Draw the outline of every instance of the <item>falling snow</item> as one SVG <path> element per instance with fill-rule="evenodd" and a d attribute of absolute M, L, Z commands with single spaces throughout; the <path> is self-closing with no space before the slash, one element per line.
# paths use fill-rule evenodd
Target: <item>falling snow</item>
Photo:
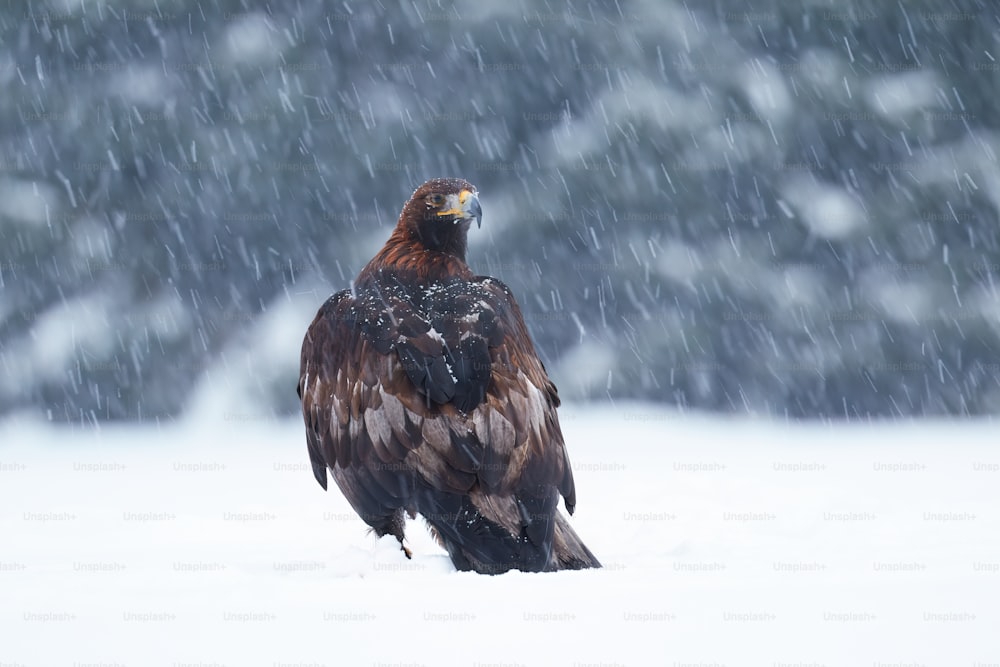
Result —
<path fill-rule="evenodd" d="M 57 421 L 174 420 L 222 382 L 236 401 L 277 416 L 294 413 L 297 340 L 325 295 L 344 288 L 387 235 L 413 187 L 431 176 L 458 175 L 475 183 L 483 194 L 484 227 L 471 232 L 469 262 L 476 273 L 494 275 L 510 286 L 563 398 L 588 400 L 636 398 L 723 412 L 848 419 L 994 412 L 1000 408 L 1000 317 L 996 308 L 1000 252 L 996 24 L 986 5 L 969 0 L 943 8 L 929 0 L 876 7 L 850 1 L 791 9 L 777 2 L 692 5 L 639 2 L 528 6 L 507 2 L 383 5 L 306 1 L 263 7 L 171 0 L 160 3 L 50 0 L 27 11 L 0 9 L 0 87 L 0 236 L 0 412 L 37 412 Z M 77 323 L 82 335 L 46 336 L 45 372 L 25 372 L 47 313 L 85 313 L 97 299 L 104 315 Z M 148 303 L 172 303 L 154 316 Z"/>
<path fill-rule="evenodd" d="M 454 0 L 436 1 L 33 0 L 0 7 L 0 592 L 0 664 L 581 664 L 632 665 L 995 664 L 997 556 L 995 415 L 1000 411 L 1000 35 L 997 4 L 981 0 L 755 2 Z M 419 525 L 410 528 L 416 556 L 408 562 L 394 544 L 373 540 L 336 490 L 324 495 L 312 481 L 295 394 L 302 335 L 325 299 L 345 288 L 389 235 L 403 203 L 419 183 L 445 175 L 475 183 L 485 215 L 469 237 L 469 267 L 508 285 L 563 402 L 560 414 L 580 496 L 574 525 L 604 562 L 604 570 L 490 578 L 458 573 Z M 428 285 L 414 300 L 447 302 L 447 285 Z M 484 300 L 467 317 L 492 316 Z"/>

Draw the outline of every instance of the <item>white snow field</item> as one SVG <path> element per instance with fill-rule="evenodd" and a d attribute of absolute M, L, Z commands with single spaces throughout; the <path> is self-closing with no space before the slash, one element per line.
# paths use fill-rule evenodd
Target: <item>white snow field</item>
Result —
<path fill-rule="evenodd" d="M 559 411 L 575 470 L 579 501 L 573 524 L 606 567 L 601 570 L 547 574 L 510 573 L 494 577 L 456 572 L 418 519 L 407 530 L 415 557 L 408 562 L 389 537 L 376 542 L 336 489 L 323 493 L 309 470 L 302 425 L 228 413 L 215 424 L 201 420 L 160 427 L 57 428 L 19 418 L 0 424 L 0 665 L 91 665 L 181 666 L 397 665 L 762 665 L 972 666 L 1000 664 L 1000 449 L 997 425 L 988 421 L 924 421 L 860 425 L 798 424 L 686 414 L 642 404 L 569 406 Z"/>

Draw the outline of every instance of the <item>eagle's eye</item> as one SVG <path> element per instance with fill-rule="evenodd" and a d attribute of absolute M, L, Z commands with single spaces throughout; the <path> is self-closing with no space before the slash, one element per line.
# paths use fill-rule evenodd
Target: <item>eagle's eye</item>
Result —
<path fill-rule="evenodd" d="M 434 193 L 428 196 L 428 203 L 434 206 L 439 206 L 443 204 L 445 199 L 444 196 L 438 193 Z"/>

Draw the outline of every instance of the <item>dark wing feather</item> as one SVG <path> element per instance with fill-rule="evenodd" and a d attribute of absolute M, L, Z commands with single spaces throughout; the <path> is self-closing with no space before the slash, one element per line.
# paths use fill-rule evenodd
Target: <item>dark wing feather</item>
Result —
<path fill-rule="evenodd" d="M 502 462 L 506 457 L 504 444 L 513 442 L 515 450 L 510 458 L 515 463 L 512 476 L 521 488 L 527 489 L 554 485 L 563 497 L 568 511 L 572 514 L 576 503 L 574 482 L 556 410 L 560 403 L 557 390 L 536 353 L 519 307 L 508 287 L 494 278 L 480 277 L 474 282 L 487 294 L 495 324 L 495 345 L 491 347 L 492 379 L 489 401 L 494 411 L 490 415 L 491 453 Z M 518 447 L 526 448 L 526 455 L 522 457 L 515 454 Z"/>
<path fill-rule="evenodd" d="M 327 467 L 337 460 L 338 448 L 334 438 L 339 441 L 348 423 L 347 409 L 333 394 L 338 372 L 350 372 L 355 366 L 347 353 L 354 345 L 344 343 L 356 338 L 355 323 L 351 320 L 353 299 L 349 290 L 345 290 L 334 295 L 323 304 L 307 331 L 301 350 L 300 375 L 297 391 L 302 403 L 308 449 L 314 475 L 321 486 L 327 490 Z M 350 461 L 345 457 L 350 451 L 345 447 L 340 462 L 346 466 Z"/>

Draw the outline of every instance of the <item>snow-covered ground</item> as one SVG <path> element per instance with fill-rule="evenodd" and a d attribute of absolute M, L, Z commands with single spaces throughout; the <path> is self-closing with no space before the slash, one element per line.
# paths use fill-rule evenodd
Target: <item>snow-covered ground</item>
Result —
<path fill-rule="evenodd" d="M 602 571 L 486 576 L 456 572 L 419 521 L 408 528 L 414 559 L 408 562 L 389 539 L 377 543 L 335 489 L 325 494 L 311 477 L 300 422 L 267 422 L 231 412 L 215 423 L 202 420 L 155 429 L 109 426 L 94 430 L 54 428 L 21 419 L 0 424 L 0 665 L 503 665 L 973 665 L 1000 664 L 1000 448 L 995 422 L 917 422 L 868 425 L 800 425 L 675 413 L 645 404 L 569 407 L 560 411 L 575 470 L 579 501 L 574 526 L 606 566 Z"/>

